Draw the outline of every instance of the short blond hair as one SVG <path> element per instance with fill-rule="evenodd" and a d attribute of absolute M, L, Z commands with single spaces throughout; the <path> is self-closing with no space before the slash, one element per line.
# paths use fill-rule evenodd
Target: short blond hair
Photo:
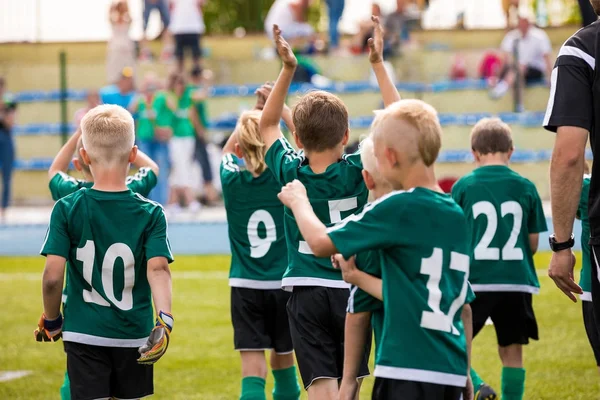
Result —
<path fill-rule="evenodd" d="M 498 118 L 484 118 L 476 123 L 471 132 L 470 138 L 471 140 L 471 147 L 473 151 L 483 154 L 506 153 L 510 152 L 513 148 L 513 145 L 511 129 L 508 125 Z"/>
<path fill-rule="evenodd" d="M 237 135 L 237 140 L 249 170 L 257 174 L 262 174 L 267 167 L 265 162 L 266 146 L 262 139 L 259 128 L 261 113 L 260 111 L 248 111 L 241 114 L 234 133 Z"/>
<path fill-rule="evenodd" d="M 360 144 L 360 156 L 364 171 L 365 170 L 369 173 L 377 186 L 385 186 L 391 189 L 391 185 L 384 179 L 377 168 L 376 157 L 375 157 L 373 140 L 371 136 L 367 136 Z"/>
<path fill-rule="evenodd" d="M 83 146 L 91 160 L 101 164 L 110 165 L 128 162 L 128 157 L 135 143 L 134 122 L 130 113 L 122 107 L 115 105 L 100 105 L 87 112 L 81 121 L 82 139 Z"/>
<path fill-rule="evenodd" d="M 442 129 L 435 108 L 420 100 L 409 99 L 396 102 L 385 109 L 377 112 L 371 128 L 373 133 L 374 140 L 379 139 L 384 139 L 388 145 L 404 151 L 415 151 L 415 157 L 419 157 L 426 166 L 432 166 L 438 156 L 441 146 Z"/>

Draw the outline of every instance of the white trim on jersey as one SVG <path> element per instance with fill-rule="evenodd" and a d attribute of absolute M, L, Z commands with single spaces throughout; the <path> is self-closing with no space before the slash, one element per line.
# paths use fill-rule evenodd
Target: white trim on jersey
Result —
<path fill-rule="evenodd" d="M 354 313 L 354 297 L 356 293 L 359 288 L 358 286 L 353 286 L 355 287 L 351 287 L 348 301 L 347 312 L 350 313 Z"/>
<path fill-rule="evenodd" d="M 147 177 L 152 168 L 148 167 L 143 167 L 139 169 L 139 171 L 135 174 L 127 177 L 126 180 L 126 184 L 128 185 L 134 181 L 140 181 Z"/>
<path fill-rule="evenodd" d="M 580 300 L 583 301 L 591 302 L 592 300 L 592 296 L 591 292 L 588 292 L 584 291 L 580 296 Z"/>
<path fill-rule="evenodd" d="M 465 386 L 468 378 L 464 375 L 453 374 L 426 370 L 377 365 L 375 365 L 374 376 L 377 377 L 390 379 L 412 381 L 461 387 Z"/>
<path fill-rule="evenodd" d="M 281 286 L 284 290 L 292 292 L 294 286 L 313 286 L 333 288 L 349 289 L 351 285 L 347 283 L 342 280 L 336 280 L 319 278 L 311 277 L 288 277 L 282 279 Z"/>
<path fill-rule="evenodd" d="M 139 199 L 145 202 L 147 202 L 156 206 L 160 207 L 162 215 L 163 216 L 165 220 L 166 230 L 166 245 L 168 249 L 170 258 L 172 260 L 174 260 L 174 258 L 168 237 L 168 222 L 166 214 L 165 214 L 163 206 L 159 203 L 146 198 L 140 194 L 138 193 L 134 193 Z"/>
<path fill-rule="evenodd" d="M 271 280 L 265 281 L 249 279 L 237 278 L 229 278 L 229 286 L 232 287 L 246 288 L 250 289 L 265 290 L 281 289 L 281 280 Z"/>
<path fill-rule="evenodd" d="M 592 56 L 580 49 L 572 46 L 562 46 L 557 57 L 564 56 L 571 56 L 579 58 L 583 60 L 594 70 L 595 68 L 595 60 Z"/>
<path fill-rule="evenodd" d="M 66 331 L 67 332 L 63 332 L 63 341 L 68 342 L 73 342 L 90 345 L 109 347 L 130 348 L 134 348 L 139 347 L 145 344 L 148 337 L 135 339 L 127 339 L 109 338 L 98 336 Z"/>
<path fill-rule="evenodd" d="M 548 102 L 547 107 L 542 126 L 547 126 L 552 115 L 553 110 L 554 106 L 558 77 L 558 67 L 556 67 L 552 70 L 551 77 L 551 89 Z"/>
<path fill-rule="evenodd" d="M 240 171 L 239 165 L 238 164 L 234 162 L 233 158 L 230 153 L 228 153 L 223 155 L 222 160 L 222 164 L 223 168 L 231 172 L 232 172 L 236 173 Z"/>
<path fill-rule="evenodd" d="M 471 287 L 474 292 L 515 292 L 535 294 L 539 294 L 539 288 L 534 286 L 527 285 L 513 284 L 471 284 Z"/>

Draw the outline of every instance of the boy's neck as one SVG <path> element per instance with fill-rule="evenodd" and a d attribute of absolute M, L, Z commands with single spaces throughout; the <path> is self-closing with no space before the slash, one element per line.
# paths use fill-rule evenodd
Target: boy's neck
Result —
<path fill-rule="evenodd" d="M 410 168 L 400 186 L 405 189 L 407 189 L 419 187 L 428 189 L 440 193 L 444 193 L 437 181 L 435 174 L 434 166 L 427 167 L 422 164 L 416 164 Z"/>
<path fill-rule="evenodd" d="M 94 183 L 92 188 L 96 190 L 108 192 L 119 192 L 128 190 L 126 183 L 125 184 L 128 170 L 128 166 L 124 167 L 120 166 L 121 167 L 105 168 L 94 167 L 91 171 L 93 178 L 92 180 Z"/>
<path fill-rule="evenodd" d="M 310 152 L 305 150 L 306 158 L 308 159 L 308 163 L 312 171 L 317 174 L 324 173 L 330 165 L 337 163 L 341 158 L 343 154 L 343 150 L 337 149 L 331 149 L 320 152 Z"/>
<path fill-rule="evenodd" d="M 488 166 L 508 166 L 510 158 L 509 154 L 505 153 L 488 153 L 490 154 L 481 155 L 479 156 L 478 165 L 479 167 Z"/>

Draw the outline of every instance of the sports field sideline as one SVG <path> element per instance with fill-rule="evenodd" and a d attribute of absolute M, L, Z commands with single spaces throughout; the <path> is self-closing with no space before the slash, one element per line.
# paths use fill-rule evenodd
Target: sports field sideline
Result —
<path fill-rule="evenodd" d="M 233 349 L 233 335 L 229 312 L 229 289 L 227 283 L 229 256 L 177 256 L 173 266 L 173 312 L 176 320 L 169 352 L 155 367 L 155 399 L 201 399 L 205 400 L 236 399 L 239 395 L 239 356 Z M 0 353 L 0 399 L 42 400 L 59 398 L 58 392 L 65 370 L 65 358 L 61 343 L 35 343 L 33 331 L 41 310 L 41 273 L 44 262 L 42 257 L 0 257 L 0 306 L 3 311 L 4 341 Z M 525 351 L 525 361 L 527 376 L 525 399 L 565 400 L 596 399 L 600 390 L 600 381 L 583 327 L 580 303 L 572 304 L 558 290 L 544 272 L 551 254 L 545 252 L 535 256 L 542 288 L 534 303 L 539 325 L 541 340 L 528 346 Z M 474 342 L 473 363 L 479 374 L 497 389 L 500 383 L 500 364 L 497 354 L 493 329 L 487 326 Z M 367 378 L 362 392 L 365 396 L 370 395 L 373 379 Z M 4 380 L 18 375 L 8 371 L 27 371 L 27 375 L 16 379 Z M 272 387 L 272 376 L 266 380 L 269 394 Z"/>

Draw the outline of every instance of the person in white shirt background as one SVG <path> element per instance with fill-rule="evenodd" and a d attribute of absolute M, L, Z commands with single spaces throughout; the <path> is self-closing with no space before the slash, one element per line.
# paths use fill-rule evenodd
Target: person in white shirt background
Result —
<path fill-rule="evenodd" d="M 519 64 L 520 74 L 526 85 L 533 82 L 544 80 L 548 85 L 553 65 L 551 58 L 552 49 L 550 40 L 547 34 L 542 30 L 533 25 L 531 16 L 526 13 L 520 13 L 518 20 L 517 29 L 512 30 L 507 33 L 502 42 L 500 47 L 504 55 L 504 65 L 498 81 L 489 93 L 492 98 L 501 98 L 513 85 L 516 78 L 516 70 L 514 67 L 513 51 L 516 43 L 518 50 Z"/>
<path fill-rule="evenodd" d="M 184 68 L 184 58 L 185 52 L 189 50 L 192 54 L 193 68 L 200 68 L 201 49 L 200 44 L 201 35 L 205 33 L 205 25 L 203 17 L 202 7 L 207 0 L 172 0 L 173 6 L 171 13 L 171 19 L 169 29 L 173 35 L 175 43 L 175 54 L 177 61 L 178 72 L 182 73 Z"/>
<path fill-rule="evenodd" d="M 308 10 L 310 0 L 275 0 L 269 11 L 265 20 L 265 31 L 268 37 L 273 39 L 273 25 L 277 24 L 282 31 L 282 35 L 286 40 L 291 41 L 295 39 L 307 39 L 313 36 L 315 32 L 312 26 L 307 22 Z"/>

